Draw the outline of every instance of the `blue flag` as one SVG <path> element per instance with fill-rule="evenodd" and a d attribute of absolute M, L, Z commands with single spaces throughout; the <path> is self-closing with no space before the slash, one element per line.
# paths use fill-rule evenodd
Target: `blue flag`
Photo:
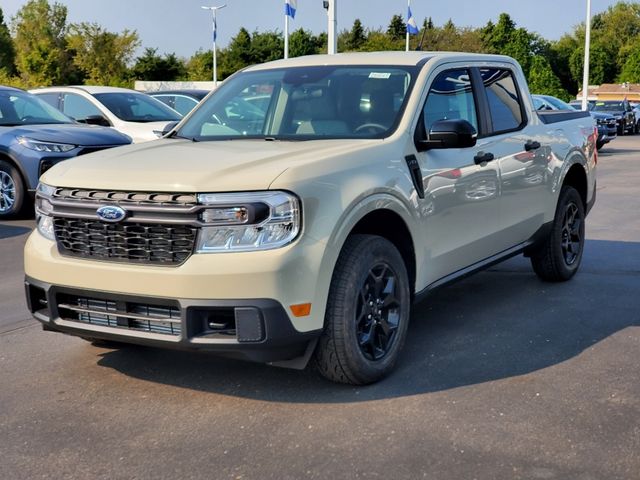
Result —
<path fill-rule="evenodd" d="M 213 42 L 216 42 L 217 36 L 217 29 L 216 18 L 214 14 L 213 19 Z"/>
<path fill-rule="evenodd" d="M 295 18 L 295 16 L 297 8 L 297 0 L 285 0 L 285 15 L 287 15 L 291 17 L 291 18 Z"/>
<path fill-rule="evenodd" d="M 419 29 L 418 28 L 415 20 L 412 14 L 411 9 L 412 8 L 408 7 L 408 13 L 407 30 L 410 35 L 415 35 L 419 33 Z"/>

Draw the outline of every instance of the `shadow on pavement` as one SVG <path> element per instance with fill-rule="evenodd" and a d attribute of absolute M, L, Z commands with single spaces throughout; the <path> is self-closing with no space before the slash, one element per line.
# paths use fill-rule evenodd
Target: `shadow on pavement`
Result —
<path fill-rule="evenodd" d="M 542 283 L 531 271 L 528 260 L 520 257 L 444 289 L 414 308 L 406 344 L 399 363 L 390 377 L 375 385 L 364 387 L 335 385 L 307 371 L 302 372 L 225 359 L 209 355 L 128 346 L 101 354 L 99 365 L 138 379 L 219 394 L 268 401 L 299 403 L 356 402 L 392 398 L 440 391 L 519 376 L 556 365 L 574 357 L 598 342 L 625 328 L 640 325 L 640 243 L 588 241 L 583 268 L 572 281 L 560 284 Z"/>
<path fill-rule="evenodd" d="M 22 235 L 27 233 L 31 231 L 31 229 L 26 227 L 20 226 L 9 225 L 4 223 L 0 223 L 0 239 L 8 238 Z"/>

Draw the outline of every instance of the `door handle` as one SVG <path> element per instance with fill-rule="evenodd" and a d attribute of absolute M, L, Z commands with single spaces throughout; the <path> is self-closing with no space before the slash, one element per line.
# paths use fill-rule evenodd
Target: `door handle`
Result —
<path fill-rule="evenodd" d="M 479 153 L 474 156 L 474 161 L 476 165 L 478 165 L 491 161 L 495 159 L 494 155 L 490 152 L 477 152 Z"/>
<path fill-rule="evenodd" d="M 539 149 L 541 146 L 540 142 L 531 140 L 529 140 L 525 143 L 524 147 L 527 152 Z"/>

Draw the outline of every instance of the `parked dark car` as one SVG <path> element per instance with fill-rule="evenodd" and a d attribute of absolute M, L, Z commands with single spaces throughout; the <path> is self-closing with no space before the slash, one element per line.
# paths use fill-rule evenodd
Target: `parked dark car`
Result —
<path fill-rule="evenodd" d="M 589 112 L 596 122 L 598 130 L 598 138 L 596 144 L 598 151 L 607 143 L 616 138 L 618 125 L 616 117 L 608 113 L 593 111 L 591 103 L 588 104 Z M 532 95 L 535 108 L 538 110 L 580 110 L 582 106 L 581 102 L 575 102 L 567 103 L 555 97 L 547 95 Z"/>
<path fill-rule="evenodd" d="M 635 120 L 635 115 L 631 106 L 627 100 L 621 101 L 598 101 L 594 103 L 593 111 L 611 114 L 617 119 L 617 132 L 619 135 L 623 135 L 627 133 L 638 133 L 638 125 Z"/>
<path fill-rule="evenodd" d="M 21 214 L 29 204 L 41 174 L 55 164 L 63 160 L 80 155 L 104 149 L 131 143 L 130 137 L 109 128 L 77 123 L 34 95 L 18 89 L 0 86 L 0 219 L 7 219 Z"/>
<path fill-rule="evenodd" d="M 161 101 L 178 112 L 183 116 L 190 112 L 211 90 L 195 89 L 183 89 L 181 90 L 172 90 L 147 92 L 149 95 Z"/>

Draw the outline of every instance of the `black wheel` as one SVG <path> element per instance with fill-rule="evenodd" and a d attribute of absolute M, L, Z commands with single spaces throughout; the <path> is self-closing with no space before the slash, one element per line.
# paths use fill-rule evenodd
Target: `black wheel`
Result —
<path fill-rule="evenodd" d="M 26 190 L 20 174 L 14 166 L 4 160 L 0 160 L 0 219 L 9 219 L 18 216 L 21 212 L 24 206 L 26 199 Z"/>
<path fill-rule="evenodd" d="M 315 365 L 321 374 L 332 381 L 356 385 L 369 384 L 381 379 L 393 369 L 405 340 L 410 314 L 410 289 L 407 271 L 401 255 L 392 243 L 380 237 L 369 235 L 354 235 L 349 237 L 339 256 L 332 278 L 325 317 L 325 328 L 315 351 Z"/>
<path fill-rule="evenodd" d="M 577 271 L 580 265 L 584 249 L 585 231 L 585 218 L 584 207 L 581 197 L 573 187 L 564 186 L 561 191 L 551 231 L 538 250 L 531 255 L 531 261 L 534 271 L 542 280 L 556 282 L 569 280 Z"/>

